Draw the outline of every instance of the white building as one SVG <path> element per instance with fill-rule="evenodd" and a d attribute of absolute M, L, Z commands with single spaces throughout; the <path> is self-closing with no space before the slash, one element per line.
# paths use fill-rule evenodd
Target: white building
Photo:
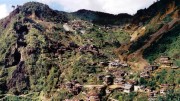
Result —
<path fill-rule="evenodd" d="M 133 90 L 133 85 L 129 84 L 125 84 L 124 87 L 124 91 L 122 92 L 129 93 Z"/>

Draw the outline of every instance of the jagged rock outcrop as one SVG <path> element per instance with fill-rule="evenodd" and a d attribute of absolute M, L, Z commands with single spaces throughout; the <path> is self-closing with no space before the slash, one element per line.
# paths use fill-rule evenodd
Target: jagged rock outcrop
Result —
<path fill-rule="evenodd" d="M 5 60 L 5 66 L 6 68 L 10 66 L 14 66 L 18 64 L 20 62 L 21 56 L 21 55 L 17 48 L 13 47 L 12 47 L 6 55 Z"/>
<path fill-rule="evenodd" d="M 28 75 L 25 67 L 25 63 L 24 61 L 20 61 L 17 66 L 17 67 L 12 74 L 12 78 L 9 78 L 8 82 L 7 80 L 7 88 L 12 90 L 12 89 L 16 91 L 12 92 L 16 94 L 21 94 L 22 92 L 23 91 L 28 90 L 30 86 L 30 83 Z"/>

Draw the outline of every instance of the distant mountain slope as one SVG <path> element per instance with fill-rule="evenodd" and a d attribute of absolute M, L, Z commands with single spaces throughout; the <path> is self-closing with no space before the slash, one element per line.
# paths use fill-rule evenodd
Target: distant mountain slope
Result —
<path fill-rule="evenodd" d="M 93 23 L 104 25 L 109 25 L 114 24 L 119 25 L 117 24 L 121 25 L 119 24 L 125 24 L 131 21 L 132 17 L 131 15 L 127 14 L 124 13 L 124 14 L 115 15 L 106 13 L 98 12 L 91 11 L 87 10 L 79 10 L 79 11 L 72 13 L 72 15 L 84 20 L 91 21 Z"/>

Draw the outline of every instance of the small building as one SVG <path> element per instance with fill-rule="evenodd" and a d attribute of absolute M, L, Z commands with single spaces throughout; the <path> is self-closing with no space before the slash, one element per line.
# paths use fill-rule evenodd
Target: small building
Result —
<path fill-rule="evenodd" d="M 120 67 L 120 63 L 116 61 L 112 62 L 109 63 L 109 68 L 116 68 Z"/>
<path fill-rule="evenodd" d="M 99 81 L 103 80 L 105 76 L 101 74 L 97 76 L 97 80 Z"/>
<path fill-rule="evenodd" d="M 128 80 L 126 81 L 128 84 L 135 85 L 137 84 L 137 81 L 135 80 Z"/>
<path fill-rule="evenodd" d="M 111 90 L 116 90 L 123 91 L 125 86 L 124 85 L 126 84 L 115 84 L 117 85 L 113 84 L 115 85 L 111 85 L 107 87 Z"/>
<path fill-rule="evenodd" d="M 109 65 L 109 62 L 100 62 L 99 65 L 105 67 Z"/>
<path fill-rule="evenodd" d="M 144 71 L 148 71 L 151 72 L 159 68 L 158 67 L 157 65 L 149 65 L 151 66 L 146 66 L 144 67 Z"/>
<path fill-rule="evenodd" d="M 150 75 L 149 71 L 144 71 L 140 73 L 140 77 L 145 78 L 149 78 L 150 76 Z"/>
<path fill-rule="evenodd" d="M 113 60 L 115 61 L 110 61 L 109 64 L 109 68 L 113 68 L 124 67 L 124 68 L 130 66 L 128 64 L 124 62 L 120 62 L 119 60 Z"/>
<path fill-rule="evenodd" d="M 117 78 L 126 76 L 128 74 L 126 72 L 121 70 L 118 70 L 114 72 L 113 75 Z"/>
<path fill-rule="evenodd" d="M 151 91 L 153 92 L 149 92 L 148 95 L 149 99 L 148 97 L 148 101 L 156 101 L 157 96 L 158 92 L 156 91 Z"/>
<path fill-rule="evenodd" d="M 65 85 L 66 89 L 71 89 L 73 86 L 74 85 L 70 82 L 67 82 Z"/>
<path fill-rule="evenodd" d="M 63 101 L 80 101 L 77 99 L 66 99 Z"/>
<path fill-rule="evenodd" d="M 159 59 L 159 61 L 165 61 L 170 60 L 170 57 L 166 56 L 161 56 Z"/>
<path fill-rule="evenodd" d="M 127 67 L 130 66 L 126 63 L 121 63 L 122 67 Z"/>
<path fill-rule="evenodd" d="M 106 101 L 119 101 L 119 100 L 112 98 L 108 98 L 108 100 Z"/>
<path fill-rule="evenodd" d="M 160 87 L 160 94 L 165 95 L 167 91 L 167 89 L 171 86 L 168 84 L 163 84 L 159 85 Z"/>
<path fill-rule="evenodd" d="M 149 96 L 148 101 L 156 101 L 157 98 L 151 97 L 150 98 Z"/>
<path fill-rule="evenodd" d="M 137 92 L 141 89 L 141 86 L 134 86 L 134 91 Z"/>
<path fill-rule="evenodd" d="M 136 85 L 134 87 L 134 91 L 137 92 L 143 92 L 145 88 L 144 86 Z"/>
<path fill-rule="evenodd" d="M 64 30 L 68 32 L 73 32 L 74 31 L 66 22 L 63 26 Z"/>
<path fill-rule="evenodd" d="M 84 53 L 88 52 L 94 54 L 98 54 L 99 52 L 98 47 L 94 46 L 96 45 L 87 44 L 79 47 L 79 51 L 82 53 Z"/>
<path fill-rule="evenodd" d="M 66 90 L 67 88 L 69 92 L 75 94 L 73 95 L 77 95 L 81 92 L 82 88 L 82 85 L 78 84 L 80 83 L 74 80 L 70 82 L 68 82 L 65 84 Z"/>
<path fill-rule="evenodd" d="M 167 84 L 162 84 L 158 86 L 160 86 L 160 88 L 167 88 L 171 85 Z"/>
<path fill-rule="evenodd" d="M 152 92 L 152 89 L 148 88 L 145 88 L 144 91 L 145 92 L 149 93 Z"/>
<path fill-rule="evenodd" d="M 170 68 L 174 69 L 178 69 L 179 67 L 174 65 Z"/>
<path fill-rule="evenodd" d="M 70 48 L 78 48 L 78 45 L 74 42 L 70 42 L 68 46 Z"/>
<path fill-rule="evenodd" d="M 86 32 L 86 30 L 80 30 L 81 34 L 85 34 Z"/>
<path fill-rule="evenodd" d="M 173 63 L 170 57 L 166 56 L 162 56 L 156 61 L 159 65 L 160 64 L 161 67 L 170 67 L 174 64 Z"/>
<path fill-rule="evenodd" d="M 173 64 L 174 63 L 170 60 L 166 61 L 161 62 L 161 67 L 171 67 Z"/>
<path fill-rule="evenodd" d="M 108 73 L 115 73 L 117 70 L 118 69 L 110 68 L 105 68 L 105 71 Z"/>
<path fill-rule="evenodd" d="M 105 89 L 106 94 L 110 94 L 111 92 L 111 90 L 107 88 L 106 91 Z"/>
<path fill-rule="evenodd" d="M 158 93 L 157 91 L 152 91 L 150 92 L 149 92 L 148 96 L 151 98 L 156 98 Z"/>
<path fill-rule="evenodd" d="M 90 91 L 87 96 L 87 101 L 100 101 L 100 98 L 98 93 L 94 91 Z"/>
<path fill-rule="evenodd" d="M 125 83 L 124 78 L 120 77 L 119 78 L 115 78 L 114 80 L 114 84 L 124 84 Z"/>
<path fill-rule="evenodd" d="M 161 88 L 160 90 L 160 94 L 165 95 L 167 91 L 167 89 L 165 88 Z"/>
<path fill-rule="evenodd" d="M 112 75 L 106 75 L 104 78 L 104 83 L 105 85 L 109 85 L 113 84 L 113 79 Z"/>
<path fill-rule="evenodd" d="M 124 88 L 123 92 L 127 93 L 131 93 L 129 92 L 133 91 L 133 85 L 129 84 L 124 84 Z"/>

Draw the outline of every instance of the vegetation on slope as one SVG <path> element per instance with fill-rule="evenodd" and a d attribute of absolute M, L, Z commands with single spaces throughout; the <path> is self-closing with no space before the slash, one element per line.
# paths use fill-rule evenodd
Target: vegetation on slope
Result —
<path fill-rule="evenodd" d="M 10 95 L 26 95 L 31 94 L 32 98 L 36 98 L 33 100 L 38 100 L 41 93 L 44 93 L 47 98 L 55 92 L 59 94 L 65 94 L 66 96 L 61 97 L 57 97 L 58 100 L 67 98 L 72 97 L 72 93 L 67 97 L 68 91 L 64 90 L 57 91 L 57 89 L 61 89 L 61 85 L 68 81 L 77 80 L 81 83 L 98 83 L 96 75 L 103 72 L 104 68 L 98 66 L 98 63 L 102 61 L 108 61 L 116 57 L 113 53 L 113 49 L 120 46 L 122 43 L 126 42 L 130 39 L 128 34 L 123 32 L 124 31 L 109 32 L 101 30 L 101 26 L 96 25 L 92 27 L 88 33 L 83 35 L 77 31 L 77 33 L 65 31 L 61 23 L 67 22 L 67 16 L 65 16 L 59 12 L 53 11 L 47 6 L 43 4 L 31 2 L 17 8 L 20 11 L 14 15 L 13 20 L 8 23 L 5 30 L 3 30 L 1 34 L 0 44 L 1 42 L 0 51 L 1 54 L 0 59 L 0 94 L 11 94 L 2 98 L 8 100 L 15 99 L 13 100 L 19 99 L 17 100 L 23 99 L 23 97 L 13 97 Z M 80 52 L 78 48 L 85 46 L 88 44 L 96 46 L 100 53 L 86 52 Z M 51 29 L 46 29 L 47 24 L 54 25 Z M 94 40 L 90 43 L 86 42 L 91 38 L 91 40 Z M 27 100 L 30 98 L 28 96 L 23 100 Z"/>
<path fill-rule="evenodd" d="M 147 48 L 143 54 L 144 54 L 144 57 L 150 61 L 154 60 L 160 56 L 163 55 L 167 55 L 175 59 L 177 60 L 175 61 L 179 61 L 179 59 L 180 59 L 178 55 L 179 55 L 180 49 L 180 45 L 179 47 L 180 41 L 180 33 L 179 29 L 180 27 L 179 25 L 177 26 L 172 30 L 164 34 L 162 38 L 156 42 L 148 48 Z M 156 49 L 153 48 L 156 47 Z"/>

